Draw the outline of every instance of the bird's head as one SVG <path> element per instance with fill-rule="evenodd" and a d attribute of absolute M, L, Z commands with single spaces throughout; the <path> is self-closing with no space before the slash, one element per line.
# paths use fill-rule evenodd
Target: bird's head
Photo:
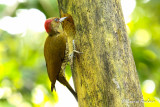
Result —
<path fill-rule="evenodd" d="M 45 27 L 46 32 L 50 35 L 58 33 L 58 29 L 61 22 L 65 20 L 67 17 L 58 18 L 54 17 L 52 18 L 50 18 L 46 20 L 44 25 Z"/>

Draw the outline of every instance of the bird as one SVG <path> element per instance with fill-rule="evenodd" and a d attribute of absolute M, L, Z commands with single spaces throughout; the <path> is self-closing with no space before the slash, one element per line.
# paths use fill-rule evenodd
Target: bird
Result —
<path fill-rule="evenodd" d="M 66 46 L 67 38 L 67 34 L 62 30 L 61 32 L 59 29 L 60 24 L 66 19 L 68 18 L 66 17 L 59 18 L 55 17 L 53 17 L 46 20 L 44 25 L 45 29 L 48 34 L 48 38 L 47 36 L 44 46 L 44 55 L 46 63 L 47 70 L 49 78 L 49 79 L 51 82 L 51 90 L 52 92 L 54 88 L 55 90 L 55 84 L 57 79 L 61 84 L 62 84 L 68 88 L 70 92 L 74 95 L 74 96 L 77 101 L 77 94 L 70 85 L 66 79 L 65 76 L 64 72 L 62 68 L 62 63 L 64 62 L 65 56 Z"/>

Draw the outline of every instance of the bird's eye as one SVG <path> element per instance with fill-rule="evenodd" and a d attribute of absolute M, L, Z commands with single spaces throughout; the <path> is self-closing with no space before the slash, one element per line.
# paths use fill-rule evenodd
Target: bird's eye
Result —
<path fill-rule="evenodd" d="M 53 19 L 57 22 L 60 20 L 57 18 Z"/>

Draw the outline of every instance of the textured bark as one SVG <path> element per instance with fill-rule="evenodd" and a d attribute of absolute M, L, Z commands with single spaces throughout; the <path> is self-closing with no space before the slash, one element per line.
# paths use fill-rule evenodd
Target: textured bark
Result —
<path fill-rule="evenodd" d="M 143 107 L 143 98 L 140 87 L 137 73 L 130 45 L 129 39 L 128 39 L 125 25 L 121 7 L 120 0 L 58 0 L 59 8 L 61 17 L 70 15 L 68 19 L 63 23 L 63 27 L 66 32 L 68 36 L 69 50 L 71 54 L 72 50 L 72 40 L 75 40 L 76 49 L 81 52 L 84 54 L 75 54 L 72 72 L 75 86 L 78 96 L 78 103 L 80 107 L 139 107 Z"/>

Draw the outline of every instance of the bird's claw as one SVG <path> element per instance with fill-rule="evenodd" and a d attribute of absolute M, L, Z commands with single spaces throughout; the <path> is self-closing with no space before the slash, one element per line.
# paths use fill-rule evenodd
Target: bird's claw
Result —
<path fill-rule="evenodd" d="M 73 50 L 73 52 L 79 54 L 83 54 L 83 52 L 80 52 L 76 50 Z"/>
<path fill-rule="evenodd" d="M 73 55 L 75 53 L 82 54 L 84 52 L 80 52 L 76 50 L 75 44 L 74 40 L 72 41 L 73 45 Z"/>
<path fill-rule="evenodd" d="M 74 53 L 80 54 L 83 54 L 83 52 L 80 52 L 76 50 L 72 50 L 74 51 L 70 54 L 69 55 L 69 59 L 73 59 L 74 56 L 75 58 Z"/>

